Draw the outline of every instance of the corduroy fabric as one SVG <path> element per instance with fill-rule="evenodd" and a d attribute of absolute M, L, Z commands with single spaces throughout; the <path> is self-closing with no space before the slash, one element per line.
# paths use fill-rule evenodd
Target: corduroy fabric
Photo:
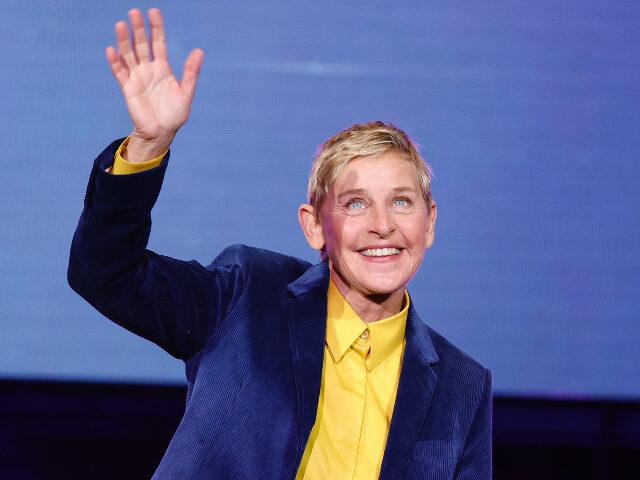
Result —
<path fill-rule="evenodd" d="M 119 177 L 105 172 L 122 140 L 112 143 L 94 162 L 83 210 L 72 244 L 68 275 L 69 285 L 107 317 L 133 332 L 152 341 L 185 363 L 188 386 L 185 414 L 154 477 L 158 479 L 293 479 L 315 419 L 321 380 L 326 324 L 326 296 L 329 274 L 326 262 L 315 265 L 284 255 L 245 246 L 230 246 L 207 267 L 158 255 L 145 249 L 151 226 L 150 211 L 158 195 L 169 159 L 168 153 L 158 168 Z M 380 475 L 380 479 L 488 479 L 491 475 L 491 373 L 427 326 L 415 313 L 413 296 L 406 327 L 406 344 L 395 406 Z"/>

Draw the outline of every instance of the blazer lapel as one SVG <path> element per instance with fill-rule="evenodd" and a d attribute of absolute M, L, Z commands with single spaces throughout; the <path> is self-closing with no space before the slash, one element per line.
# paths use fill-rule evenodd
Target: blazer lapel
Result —
<path fill-rule="evenodd" d="M 287 300 L 286 310 L 289 316 L 288 321 L 292 359 L 298 405 L 297 465 L 299 464 L 311 431 L 315 422 L 321 385 L 326 331 L 327 299 L 327 292 L 329 281 L 329 271 L 327 262 L 323 262 L 312 267 L 299 278 L 288 286 L 288 290 L 293 297 Z"/>
<path fill-rule="evenodd" d="M 411 302 L 407 321 L 406 336 L 406 343 L 397 394 L 380 475 L 380 480 L 395 480 L 401 478 L 407 466 L 419 436 L 437 381 L 437 377 L 431 366 L 439 361 L 425 323 L 420 318 L 415 311 Z"/>

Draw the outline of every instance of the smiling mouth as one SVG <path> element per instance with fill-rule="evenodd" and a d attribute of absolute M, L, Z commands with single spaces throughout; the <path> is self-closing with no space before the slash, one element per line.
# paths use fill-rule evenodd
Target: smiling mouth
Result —
<path fill-rule="evenodd" d="M 366 257 L 381 257 L 397 255 L 400 253 L 400 249 L 396 248 L 378 248 L 374 249 L 366 249 L 359 252 Z"/>

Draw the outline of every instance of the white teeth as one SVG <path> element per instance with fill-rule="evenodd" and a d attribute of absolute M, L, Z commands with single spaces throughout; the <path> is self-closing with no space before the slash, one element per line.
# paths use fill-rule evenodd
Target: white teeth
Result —
<path fill-rule="evenodd" d="M 379 249 L 370 249 L 362 250 L 361 253 L 365 256 L 374 256 L 379 257 L 383 256 L 398 255 L 400 252 L 400 250 L 396 248 L 383 248 Z"/>

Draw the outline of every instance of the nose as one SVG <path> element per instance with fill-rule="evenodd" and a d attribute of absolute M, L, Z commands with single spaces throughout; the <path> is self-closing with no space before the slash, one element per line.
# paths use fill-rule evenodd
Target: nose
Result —
<path fill-rule="evenodd" d="M 389 237 L 395 230 L 395 226 L 392 214 L 385 206 L 380 205 L 373 209 L 371 213 L 370 233 L 374 234 L 383 239 Z"/>

